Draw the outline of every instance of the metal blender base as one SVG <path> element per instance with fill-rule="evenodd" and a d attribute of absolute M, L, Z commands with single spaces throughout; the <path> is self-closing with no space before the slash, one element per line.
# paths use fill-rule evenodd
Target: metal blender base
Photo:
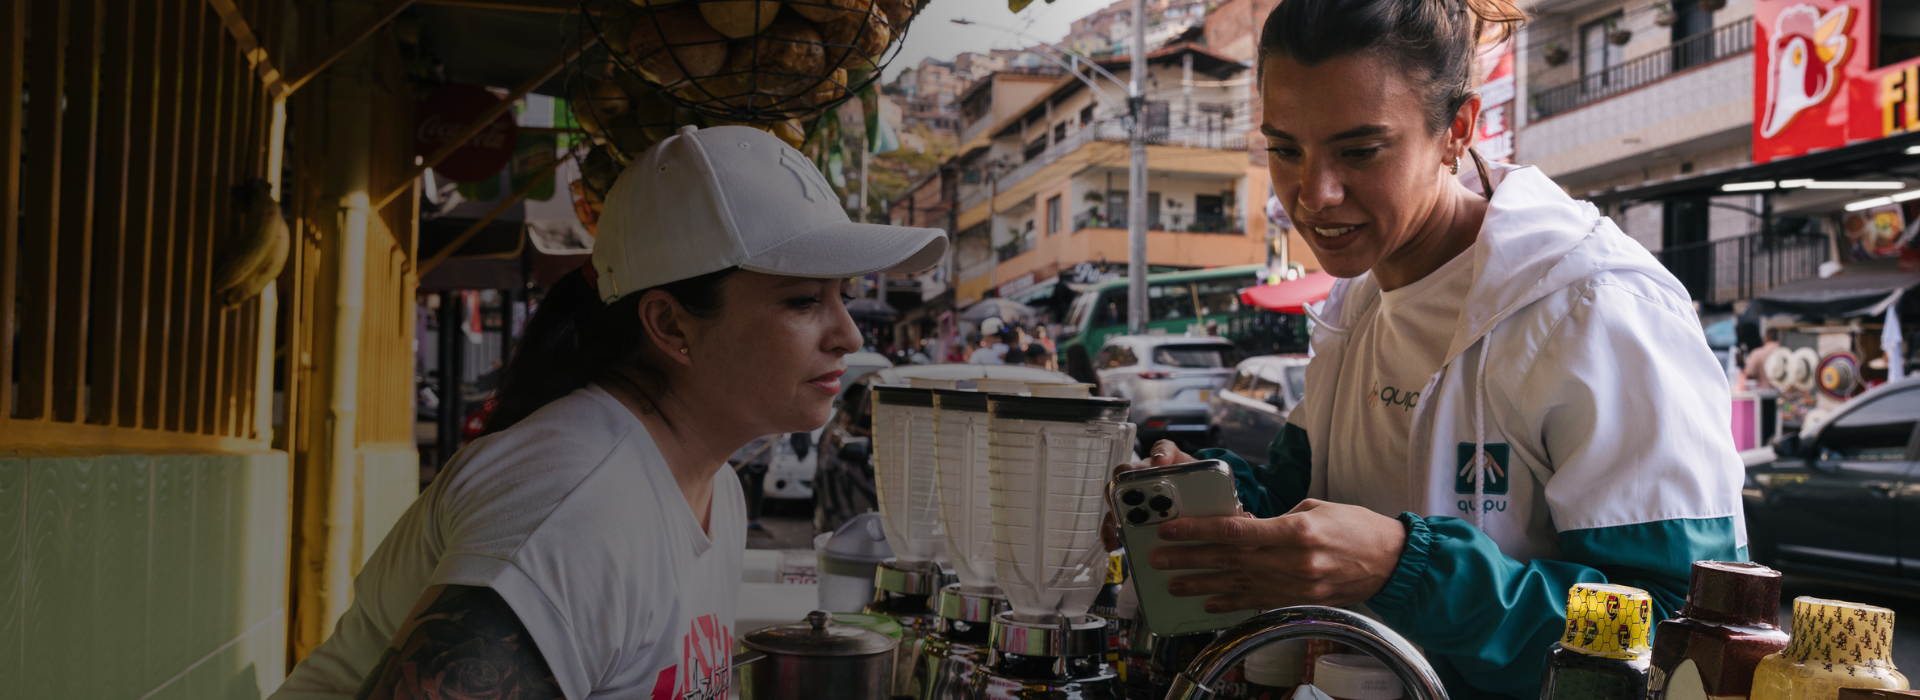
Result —
<path fill-rule="evenodd" d="M 979 700 L 992 700 L 1043 697 L 1065 700 L 1122 700 L 1123 688 L 1115 669 L 1106 662 L 1106 622 L 1101 618 L 1090 615 L 1044 622 L 1016 619 L 1012 613 L 1002 613 L 993 617 L 990 635 L 991 655 L 989 664 L 976 671 L 970 685 L 970 697 Z"/>
<path fill-rule="evenodd" d="M 1006 607 L 1005 597 L 994 589 L 968 590 L 957 583 L 942 587 L 937 598 L 939 629 L 926 637 L 915 673 L 918 700 L 962 700 L 969 697 L 969 683 L 976 670 L 984 667 L 990 662 L 990 628 L 992 617 Z"/>
<path fill-rule="evenodd" d="M 902 626 L 903 634 L 896 657 L 893 693 L 895 697 L 919 695 L 916 673 L 928 638 L 939 629 L 939 620 L 931 606 L 933 595 L 945 581 L 947 574 L 930 562 L 902 564 L 895 559 L 889 559 L 876 566 L 874 599 L 863 609 L 867 613 L 886 616 Z"/>

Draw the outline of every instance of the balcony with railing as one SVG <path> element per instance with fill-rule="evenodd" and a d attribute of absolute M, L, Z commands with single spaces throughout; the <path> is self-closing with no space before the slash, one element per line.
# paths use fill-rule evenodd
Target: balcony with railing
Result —
<path fill-rule="evenodd" d="M 1696 301 L 1719 304 L 1751 298 L 1781 284 L 1817 276 L 1819 266 L 1828 259 L 1829 247 L 1827 238 L 1820 236 L 1785 236 L 1754 233 L 1737 237 L 1668 247 L 1655 253 L 1662 264 L 1679 279 Z"/>
<path fill-rule="evenodd" d="M 1696 34 L 1671 44 L 1666 48 L 1584 76 L 1567 83 L 1533 90 L 1529 99 L 1531 119 L 1538 120 L 1574 110 L 1584 105 L 1663 80 L 1672 75 L 1727 58 L 1750 54 L 1753 48 L 1753 25 L 1751 17 L 1734 23 Z"/>
<path fill-rule="evenodd" d="M 1170 227 L 1164 218 L 1150 219 L 1147 226 L 1149 231 L 1165 232 L 1210 233 L 1241 235 L 1245 233 L 1244 220 L 1237 216 L 1201 214 L 1181 217 L 1180 225 Z M 1073 231 L 1108 228 L 1115 229 L 1127 229 L 1129 225 L 1128 216 L 1124 213 L 1107 216 L 1093 212 L 1084 212 L 1073 217 Z"/>
<path fill-rule="evenodd" d="M 1067 155 L 1092 142 L 1127 143 L 1130 138 L 1126 126 L 1118 120 L 1100 120 L 1092 123 L 1070 134 L 1027 158 L 1024 163 L 999 178 L 999 188 L 1007 189 Z M 1224 125 L 1204 126 L 1151 126 L 1146 130 L 1145 139 L 1149 145 L 1232 151 L 1245 151 L 1247 147 L 1247 132 L 1249 128 L 1243 119 L 1236 119 Z"/>

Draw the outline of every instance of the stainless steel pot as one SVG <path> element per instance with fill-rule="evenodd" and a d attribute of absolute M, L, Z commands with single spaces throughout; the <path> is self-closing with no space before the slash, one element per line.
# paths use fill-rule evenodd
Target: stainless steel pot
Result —
<path fill-rule="evenodd" d="M 897 641 L 886 635 L 854 626 L 832 623 L 832 614 L 823 610 L 809 613 L 805 622 L 773 626 L 746 634 L 741 642 L 750 651 L 736 658 L 735 666 L 740 669 L 743 700 L 780 700 L 804 698 L 828 698 L 856 700 L 889 700 L 892 691 Z"/>

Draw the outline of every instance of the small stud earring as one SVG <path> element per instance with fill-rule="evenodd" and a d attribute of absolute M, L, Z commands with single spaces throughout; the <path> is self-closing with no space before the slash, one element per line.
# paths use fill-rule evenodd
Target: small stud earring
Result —
<path fill-rule="evenodd" d="M 1450 173 L 1456 175 L 1459 173 L 1460 165 L 1460 159 L 1457 155 L 1451 166 Z"/>
<path fill-rule="evenodd" d="M 684 355 L 689 355 L 689 347 L 681 347 L 679 350 L 680 353 Z"/>

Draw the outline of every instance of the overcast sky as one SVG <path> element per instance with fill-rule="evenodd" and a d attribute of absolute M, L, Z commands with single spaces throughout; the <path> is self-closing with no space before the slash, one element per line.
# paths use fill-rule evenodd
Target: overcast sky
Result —
<path fill-rule="evenodd" d="M 1036 0 L 1018 15 L 1008 11 L 1006 0 L 932 0 L 912 23 L 899 54 L 889 65 L 884 78 L 891 81 L 901 70 L 918 65 L 923 58 L 947 60 L 964 51 L 984 52 L 996 48 L 1005 49 L 1020 48 L 1031 43 L 1010 34 L 1003 28 L 1016 30 L 1042 41 L 1057 42 L 1066 35 L 1073 20 L 1086 16 L 1115 0 L 1056 0 L 1050 4 L 1042 0 Z M 949 20 L 962 18 L 1001 28 L 956 25 Z"/>

